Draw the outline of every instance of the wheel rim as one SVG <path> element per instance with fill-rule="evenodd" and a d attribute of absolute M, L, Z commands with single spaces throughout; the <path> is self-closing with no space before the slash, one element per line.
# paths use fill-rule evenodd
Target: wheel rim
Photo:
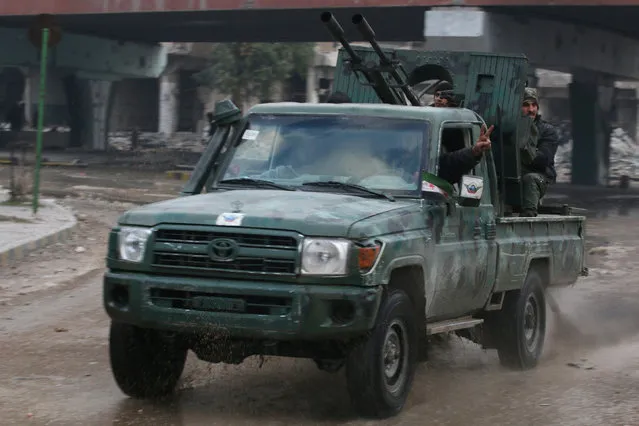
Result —
<path fill-rule="evenodd" d="M 406 381 L 406 367 L 408 363 L 408 359 L 409 351 L 405 324 L 399 319 L 394 319 L 387 329 L 382 350 L 382 364 L 385 387 L 391 394 L 396 395 L 400 393 Z"/>
<path fill-rule="evenodd" d="M 539 343 L 540 334 L 540 312 L 538 300 L 535 295 L 531 293 L 527 298 L 524 310 L 524 334 L 526 347 L 530 353 L 535 351 Z"/>

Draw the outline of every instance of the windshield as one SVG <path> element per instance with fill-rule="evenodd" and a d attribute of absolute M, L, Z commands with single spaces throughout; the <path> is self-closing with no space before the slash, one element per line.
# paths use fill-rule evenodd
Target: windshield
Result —
<path fill-rule="evenodd" d="M 423 121 L 360 116 L 254 115 L 249 117 L 249 124 L 238 147 L 221 175 L 220 181 L 241 178 L 267 180 L 274 183 L 311 190 L 309 183 L 330 181 L 361 185 L 366 188 L 401 195 L 410 195 L 418 191 L 419 176 L 427 133 L 427 123 Z"/>

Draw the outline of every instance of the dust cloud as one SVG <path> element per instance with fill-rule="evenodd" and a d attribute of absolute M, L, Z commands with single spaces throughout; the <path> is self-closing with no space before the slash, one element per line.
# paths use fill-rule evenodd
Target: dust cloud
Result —
<path fill-rule="evenodd" d="M 630 218 L 615 218 L 615 220 L 589 219 L 590 237 L 587 258 L 589 276 L 578 280 L 574 286 L 548 290 L 548 326 L 546 354 L 587 348 L 591 349 L 614 346 L 626 341 L 639 333 L 639 299 L 637 295 L 639 288 L 636 284 L 636 278 L 639 271 L 636 260 L 639 252 L 635 242 L 629 240 L 627 228 L 634 219 Z M 560 312 L 553 312 L 552 306 L 553 300 Z"/>

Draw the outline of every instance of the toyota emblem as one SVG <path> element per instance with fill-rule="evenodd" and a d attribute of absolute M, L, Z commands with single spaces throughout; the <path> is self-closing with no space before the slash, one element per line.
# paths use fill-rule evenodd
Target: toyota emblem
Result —
<path fill-rule="evenodd" d="M 211 241 L 209 248 L 209 255 L 212 260 L 217 261 L 231 261 L 235 259 L 237 255 L 239 250 L 239 246 L 234 240 L 225 238 L 218 238 Z"/>

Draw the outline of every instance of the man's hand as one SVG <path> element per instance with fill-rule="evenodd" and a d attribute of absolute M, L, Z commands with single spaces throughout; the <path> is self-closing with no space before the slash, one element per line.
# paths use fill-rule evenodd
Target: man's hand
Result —
<path fill-rule="evenodd" d="M 486 151 L 490 149 L 491 147 L 490 135 L 494 129 L 494 125 L 492 125 L 487 130 L 485 125 L 483 124 L 480 132 L 480 136 L 478 140 L 472 148 L 472 152 L 474 156 L 478 157 L 482 155 Z"/>

